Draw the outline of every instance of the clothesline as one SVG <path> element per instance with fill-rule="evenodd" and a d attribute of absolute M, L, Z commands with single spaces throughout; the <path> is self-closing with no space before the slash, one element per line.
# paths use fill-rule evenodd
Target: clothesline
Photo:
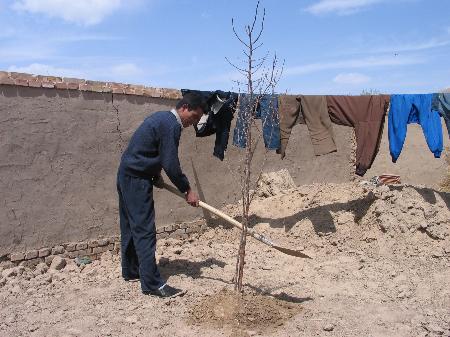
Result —
<path fill-rule="evenodd" d="M 198 91 L 184 89 L 183 94 L 194 91 L 203 94 L 211 110 L 201 123 L 195 127 L 197 136 L 202 137 L 216 134 L 216 140 L 213 154 L 222 161 L 227 147 L 232 119 L 237 109 L 237 120 L 233 135 L 233 144 L 242 148 L 246 147 L 246 134 L 250 113 L 255 113 L 254 118 L 261 119 L 264 142 L 267 149 L 277 151 L 284 159 L 292 128 L 295 124 L 302 123 L 307 124 L 315 155 L 324 155 L 337 151 L 332 123 L 355 128 L 356 141 L 356 174 L 363 176 L 373 163 L 377 154 L 386 117 L 388 114 L 389 149 L 394 164 L 400 155 L 406 137 L 407 125 L 415 122 L 422 127 L 427 144 L 435 158 L 440 158 L 443 148 L 442 126 L 440 118 L 444 118 L 450 139 L 450 93 L 422 94 L 368 95 L 353 96 L 349 95 L 296 95 L 268 94 L 257 97 L 258 101 L 251 102 L 249 95 L 218 91 Z M 255 110 L 248 108 L 256 106 Z"/>

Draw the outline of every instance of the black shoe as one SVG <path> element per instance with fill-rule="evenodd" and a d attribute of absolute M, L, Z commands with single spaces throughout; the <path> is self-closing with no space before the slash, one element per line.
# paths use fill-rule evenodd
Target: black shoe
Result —
<path fill-rule="evenodd" d="M 179 296 L 183 296 L 186 292 L 186 291 L 172 287 L 166 284 L 162 288 L 154 290 L 148 291 L 146 291 L 142 292 L 146 295 L 150 295 L 157 296 L 163 298 L 170 298 Z"/>
<path fill-rule="evenodd" d="M 134 277 L 123 277 L 124 281 L 129 282 L 137 281 L 141 278 L 138 276 Z"/>

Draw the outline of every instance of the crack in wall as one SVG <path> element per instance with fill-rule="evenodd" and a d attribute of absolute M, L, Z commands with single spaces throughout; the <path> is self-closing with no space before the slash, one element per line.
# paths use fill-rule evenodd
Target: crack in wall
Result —
<path fill-rule="evenodd" d="M 116 119 L 117 123 L 116 125 L 116 129 L 119 136 L 119 140 L 118 147 L 119 152 L 122 153 L 123 151 L 123 146 L 124 142 L 121 129 L 120 117 L 120 113 L 118 108 L 115 104 L 114 106 L 114 95 L 115 94 L 111 93 L 111 101 L 112 105 L 116 112 Z"/>

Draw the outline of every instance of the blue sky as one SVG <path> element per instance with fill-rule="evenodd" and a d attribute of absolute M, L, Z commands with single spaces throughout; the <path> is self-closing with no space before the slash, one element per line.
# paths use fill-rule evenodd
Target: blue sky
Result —
<path fill-rule="evenodd" d="M 238 90 L 232 79 L 239 79 L 239 74 L 225 61 L 226 56 L 239 65 L 242 60 L 241 46 L 234 36 L 231 27 L 231 17 L 235 18 L 238 31 L 253 18 L 256 1 L 251 0 L 0 0 L 0 69 L 4 70 L 138 84 L 150 86 L 177 88 Z M 259 49 L 261 57 L 267 50 L 285 60 L 284 71 L 277 88 L 279 92 L 314 94 L 358 94 L 365 90 L 374 90 L 385 93 L 427 93 L 450 87 L 450 0 L 262 0 L 260 5 L 266 9 L 265 29 L 262 38 L 264 45 Z"/>

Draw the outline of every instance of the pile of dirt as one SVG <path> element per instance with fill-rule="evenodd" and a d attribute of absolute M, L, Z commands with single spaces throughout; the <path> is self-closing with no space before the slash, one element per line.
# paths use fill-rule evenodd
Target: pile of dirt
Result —
<path fill-rule="evenodd" d="M 287 169 L 283 169 L 276 172 L 262 173 L 257 185 L 256 191 L 256 195 L 261 198 L 264 198 L 277 195 L 289 193 L 291 190 L 296 188 L 295 183 Z"/>
<path fill-rule="evenodd" d="M 191 322 L 194 324 L 210 324 L 215 327 L 223 328 L 225 326 L 231 327 L 235 331 L 243 331 L 247 330 L 261 332 L 269 332 L 282 325 L 289 319 L 300 312 L 301 307 L 297 304 L 288 302 L 269 296 L 249 292 L 242 294 L 225 288 L 216 294 L 206 297 L 193 307 L 191 314 Z"/>
<path fill-rule="evenodd" d="M 450 218 L 447 204 L 450 202 L 446 194 L 441 194 L 429 188 L 414 186 L 384 186 L 375 190 L 375 199 L 360 223 L 368 226 L 372 224 L 377 224 L 381 231 L 388 234 L 392 237 L 407 233 L 411 235 L 418 231 L 426 233 L 433 239 L 440 240 L 444 240 L 450 236 Z"/>

